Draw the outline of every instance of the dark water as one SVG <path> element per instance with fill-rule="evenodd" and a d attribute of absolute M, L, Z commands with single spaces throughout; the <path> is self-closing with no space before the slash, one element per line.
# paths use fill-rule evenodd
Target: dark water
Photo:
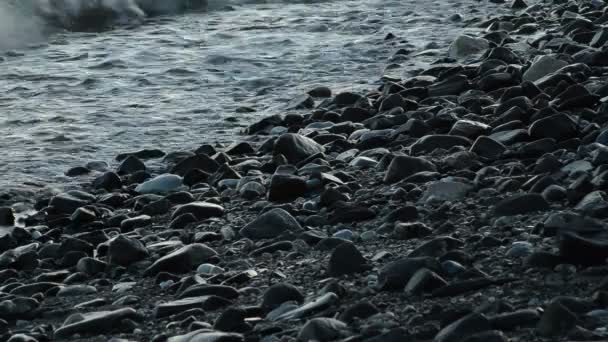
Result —
<path fill-rule="evenodd" d="M 326 85 L 336 91 L 373 89 L 383 74 L 405 77 L 439 56 L 413 57 L 390 60 L 396 50 L 403 48 L 419 53 L 429 47 L 445 47 L 464 30 L 464 24 L 448 20 L 453 13 L 462 13 L 464 18 L 495 13 L 496 5 L 485 7 L 477 1 L 370 0 L 344 1 L 337 0 L 320 2 L 249 2 L 233 3 L 233 10 L 216 9 L 205 13 L 194 13 L 153 18 L 140 26 L 97 33 L 56 33 L 35 46 L 23 47 L 28 41 L 24 37 L 16 38 L 19 25 L 34 25 L 26 22 L 3 24 L 0 46 L 12 48 L 2 54 L 0 65 L 0 173 L 0 186 L 4 188 L 28 183 L 55 184 L 77 181 L 62 175 L 67 169 L 94 160 L 112 161 L 117 153 L 145 148 L 158 148 L 169 151 L 191 148 L 206 142 L 230 142 L 245 125 L 268 114 L 285 113 L 285 105 L 292 98 L 318 85 Z M 257 109 L 254 113 L 240 114 L 235 110 L 242 105 Z M 387 33 L 393 33 L 398 39 L 385 41 Z M 397 63 L 389 70 L 384 70 L 389 63 Z"/>

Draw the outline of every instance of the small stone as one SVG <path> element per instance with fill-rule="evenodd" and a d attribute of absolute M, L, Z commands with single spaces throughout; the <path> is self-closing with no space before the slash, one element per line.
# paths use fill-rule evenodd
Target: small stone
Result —
<path fill-rule="evenodd" d="M 163 271 L 174 273 L 184 273 L 189 272 L 199 265 L 207 261 L 211 258 L 217 255 L 217 252 L 204 244 L 192 244 L 183 247 L 175 251 L 160 258 L 144 271 L 144 275 L 151 276 Z"/>
<path fill-rule="evenodd" d="M 300 304 L 304 301 L 304 297 L 298 288 L 290 284 L 286 283 L 278 283 L 273 285 L 266 290 L 263 295 L 262 302 L 262 307 L 272 310 L 278 307 L 282 304 L 286 302 L 295 302 Z"/>
<path fill-rule="evenodd" d="M 486 331 L 491 330 L 491 326 L 489 320 L 484 316 L 477 313 L 473 313 L 462 318 L 452 323 L 445 327 L 437 334 L 433 340 L 433 342 L 453 342 L 462 341 L 474 334 Z"/>
<path fill-rule="evenodd" d="M 133 174 L 139 171 L 145 171 L 146 167 L 144 163 L 138 158 L 130 154 L 126 159 L 122 161 L 117 170 L 118 175 L 122 175 Z"/>
<path fill-rule="evenodd" d="M 432 270 L 440 270 L 440 265 L 436 259 L 428 257 L 419 257 L 417 258 L 401 258 L 386 265 L 380 269 L 378 277 L 378 284 L 381 289 L 387 291 L 398 291 L 403 290 L 413 275 L 419 270 L 423 268 L 428 268 Z"/>
<path fill-rule="evenodd" d="M 65 287 L 64 287 L 59 290 L 56 295 L 57 297 L 61 297 L 82 296 L 96 294 L 97 290 L 95 287 L 86 285 L 70 285 Z"/>
<path fill-rule="evenodd" d="M 332 251 L 329 262 L 328 269 L 328 274 L 335 277 L 338 276 L 362 272 L 371 268 L 370 267 L 366 260 L 354 244 L 347 242 L 339 245 Z"/>
<path fill-rule="evenodd" d="M 252 239 L 268 239 L 275 238 L 285 232 L 295 232 L 302 231 L 302 228 L 298 222 L 286 211 L 279 208 L 275 208 L 261 215 L 253 221 L 248 224 L 239 231 L 240 235 Z"/>
<path fill-rule="evenodd" d="M 88 275 L 96 275 L 105 272 L 108 266 L 105 262 L 94 258 L 89 257 L 85 257 L 80 259 L 76 265 L 77 271 Z"/>
<path fill-rule="evenodd" d="M 285 156 L 290 163 L 295 164 L 315 154 L 324 152 L 325 150 L 322 145 L 320 145 L 311 139 L 298 134 L 287 133 L 280 136 L 276 141 L 274 145 L 274 154 L 281 154 Z"/>
<path fill-rule="evenodd" d="M 144 259 L 148 256 L 148 252 L 145 246 L 139 240 L 121 235 L 119 235 L 110 241 L 108 248 L 108 258 L 110 263 L 127 266 L 133 263 Z"/>
<path fill-rule="evenodd" d="M 448 56 L 455 58 L 462 58 L 467 57 L 471 55 L 480 53 L 486 50 L 489 46 L 489 42 L 485 39 L 471 36 L 467 35 L 460 35 L 454 40 L 448 49 Z"/>
<path fill-rule="evenodd" d="M 548 210 L 550 208 L 548 203 L 540 194 L 534 193 L 530 193 L 526 194 L 520 194 L 514 195 L 499 202 L 495 207 L 493 212 L 496 217 L 505 216 L 510 216 Z"/>
<path fill-rule="evenodd" d="M 424 171 L 436 172 L 437 170 L 436 166 L 431 162 L 419 157 L 401 156 L 396 156 L 390 163 L 383 180 L 386 183 L 391 184 L 397 182 L 414 174 Z"/>
<path fill-rule="evenodd" d="M 224 208 L 221 206 L 216 204 L 204 202 L 194 202 L 179 206 L 172 214 L 171 219 L 173 220 L 181 215 L 190 213 L 195 216 L 198 221 L 203 220 L 214 217 L 219 217 L 223 216 L 224 212 Z"/>
<path fill-rule="evenodd" d="M 313 341 L 334 341 L 346 336 L 348 333 L 348 326 L 343 322 L 335 319 L 322 317 L 312 319 L 305 323 L 298 334 L 297 340 L 302 342 Z"/>
<path fill-rule="evenodd" d="M 495 140 L 490 137 L 484 136 L 479 136 L 475 141 L 469 151 L 478 155 L 478 156 L 492 160 L 500 158 L 506 151 L 506 147 L 501 143 Z"/>

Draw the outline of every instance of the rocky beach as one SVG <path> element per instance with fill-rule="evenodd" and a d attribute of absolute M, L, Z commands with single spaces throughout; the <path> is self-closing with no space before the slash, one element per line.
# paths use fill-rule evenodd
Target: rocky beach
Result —
<path fill-rule="evenodd" d="M 492 342 L 511 341 L 608 341 L 608 145 L 608 28 L 608 5 L 602 1 L 491 1 L 469 6 L 466 13 L 445 16 L 468 32 L 451 36 L 449 46 L 402 47 L 406 38 L 387 31 L 380 38 L 395 51 L 379 82 L 370 82 L 345 91 L 320 82 L 289 98 L 286 110 L 259 111 L 244 105 L 237 109 L 249 118 L 237 139 L 194 145 L 190 137 L 157 135 L 157 146 L 116 152 L 112 163 L 85 160 L 65 166 L 66 186 L 60 191 L 28 189 L 3 193 L 0 197 L 0 224 L 7 232 L 0 237 L 0 342 L 73 341 L 231 342 L 236 341 L 374 341 Z M 415 66 L 432 58 L 424 68 L 410 68 L 407 73 L 394 72 L 400 63 Z M 161 149 L 165 137 L 185 148 Z"/>

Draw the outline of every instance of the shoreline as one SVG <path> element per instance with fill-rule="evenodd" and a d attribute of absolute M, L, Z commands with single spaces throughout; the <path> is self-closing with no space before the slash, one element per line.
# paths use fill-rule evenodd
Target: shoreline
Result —
<path fill-rule="evenodd" d="M 608 135 L 605 131 L 608 53 L 601 50 L 608 41 L 608 32 L 600 25 L 608 21 L 608 5 L 598 2 L 577 6 L 531 4 L 518 0 L 492 6 L 516 6 L 514 15 L 482 21 L 490 28 L 476 36 L 460 35 L 438 61 L 414 78 L 388 80 L 377 90 L 362 94 L 318 87 L 292 101 L 291 107 L 308 113 L 267 116 L 248 127 L 246 136 L 229 146 L 202 145 L 196 151 L 167 153 L 152 149 L 116 156 L 119 165 L 76 190 L 35 198 L 36 212 L 0 239 L 0 325 L 1 341 L 45 341 L 49 340 L 189 342 L 202 341 L 541 341 L 555 338 L 577 340 L 607 340 L 606 278 L 608 274 L 607 194 Z M 0 225 L 12 223 L 12 210 L 0 207 Z M 72 174 L 86 171 L 80 166 L 67 171 Z"/>

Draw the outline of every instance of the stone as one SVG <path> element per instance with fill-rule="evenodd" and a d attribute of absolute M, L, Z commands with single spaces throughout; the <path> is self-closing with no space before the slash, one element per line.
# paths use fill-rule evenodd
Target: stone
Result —
<path fill-rule="evenodd" d="M 146 215 L 140 215 L 135 217 L 134 217 L 123 220 L 120 225 L 121 227 L 121 231 L 126 232 L 131 231 L 136 228 L 145 227 L 151 224 L 152 223 L 152 219 L 150 216 Z"/>
<path fill-rule="evenodd" d="M 422 268 L 415 272 L 409 280 L 405 287 L 405 292 L 409 294 L 417 295 L 421 295 L 425 293 L 430 293 L 437 289 L 447 285 L 447 281 L 440 276 L 436 273 L 426 268 Z"/>
<path fill-rule="evenodd" d="M 184 214 L 191 214 L 196 217 L 199 221 L 214 217 L 219 217 L 223 216 L 224 212 L 224 208 L 221 206 L 216 204 L 204 202 L 193 202 L 191 203 L 185 204 L 178 207 L 172 214 L 171 219 L 174 220 L 178 217 Z"/>
<path fill-rule="evenodd" d="M 114 172 L 108 171 L 93 180 L 92 184 L 95 189 L 105 189 L 106 191 L 110 191 L 122 188 L 123 183 L 119 175 Z"/>
<path fill-rule="evenodd" d="M 301 135 L 293 133 L 286 133 L 279 137 L 274 144 L 274 154 L 283 154 L 291 164 L 296 164 L 315 154 L 325 152 L 325 148 L 311 139 Z"/>
<path fill-rule="evenodd" d="M 467 57 L 471 55 L 478 54 L 483 52 L 489 48 L 489 44 L 488 40 L 482 38 L 465 35 L 460 35 L 452 42 L 448 49 L 448 55 L 453 58 L 463 58 Z"/>
<path fill-rule="evenodd" d="M 559 302 L 554 301 L 546 308 L 539 321 L 537 327 L 537 331 L 541 336 L 548 337 L 559 336 L 566 332 L 575 326 L 578 320 L 575 314 L 574 314 Z"/>
<path fill-rule="evenodd" d="M 436 135 L 427 135 L 418 139 L 410 148 L 412 154 L 417 154 L 428 153 L 432 152 L 437 149 L 441 149 L 448 150 L 455 146 L 459 146 L 468 147 L 472 144 L 470 140 L 464 137 L 452 135 L 442 135 L 438 134 Z"/>
<path fill-rule="evenodd" d="M 137 186 L 135 189 L 136 192 L 143 194 L 149 194 L 156 193 L 160 194 L 178 191 L 182 188 L 182 177 L 177 175 L 169 174 L 162 174 Z"/>
<path fill-rule="evenodd" d="M 490 126 L 480 122 L 468 120 L 458 120 L 452 127 L 448 134 L 451 135 L 462 136 L 471 139 L 475 139 L 481 135 L 486 134 L 490 132 L 491 128 Z"/>
<path fill-rule="evenodd" d="M 220 314 L 220 315 L 214 322 L 213 328 L 220 331 L 229 332 L 244 332 L 248 331 L 252 329 L 251 325 L 245 321 L 248 313 L 245 309 L 241 308 L 229 308 Z"/>
<path fill-rule="evenodd" d="M 383 181 L 388 184 L 395 183 L 412 175 L 423 171 L 436 172 L 437 170 L 436 166 L 431 162 L 425 159 L 419 157 L 401 156 L 395 156 L 389 165 L 384 177 Z"/>
<path fill-rule="evenodd" d="M 197 309 L 202 309 L 208 311 L 213 311 L 231 304 L 233 303 L 229 300 L 219 296 L 209 295 L 210 296 L 193 297 L 185 298 L 168 302 L 157 304 L 154 309 L 154 315 L 156 318 L 160 318 L 180 313 L 188 310 Z"/>
<path fill-rule="evenodd" d="M 170 337 L 165 341 L 170 342 L 245 342 L 243 335 L 236 333 L 232 333 L 209 330 L 210 329 L 201 329 L 190 332 L 184 335 L 179 335 Z"/>
<path fill-rule="evenodd" d="M 14 298 L 10 299 L 5 299 L 0 302 L 0 319 L 10 321 L 22 319 L 32 319 L 36 316 L 36 312 L 40 305 L 39 302 L 32 298 L 18 296 Z"/>
<path fill-rule="evenodd" d="M 339 245 L 333 250 L 330 256 L 328 268 L 328 275 L 335 277 L 362 272 L 371 268 L 367 261 L 353 243 L 347 242 Z"/>
<path fill-rule="evenodd" d="M 110 333 L 121 326 L 121 322 L 126 319 L 137 319 L 138 314 L 133 308 L 122 308 L 112 311 L 107 311 L 86 313 L 81 315 L 80 319 L 73 321 L 67 321 L 53 333 L 55 338 L 66 339 L 76 334 L 90 336 L 90 335 L 105 334 Z"/>
<path fill-rule="evenodd" d="M 568 63 L 555 57 L 554 55 L 544 55 L 538 57 L 534 59 L 531 66 L 525 71 L 522 77 L 524 81 L 528 81 L 533 82 L 538 80 L 545 76 L 558 70 L 568 65 Z"/>
<path fill-rule="evenodd" d="M 500 158 L 504 154 L 507 149 L 503 144 L 497 141 L 490 137 L 486 136 L 479 136 L 475 141 L 471 147 L 469 151 L 474 153 L 483 158 L 494 160 Z"/>
<path fill-rule="evenodd" d="M 608 202 L 606 199 L 606 194 L 602 191 L 593 191 L 588 194 L 576 205 L 574 209 L 584 214 L 591 216 L 591 217 L 604 218 L 608 216 Z"/>
<path fill-rule="evenodd" d="M 86 205 L 87 203 L 86 201 L 73 196 L 66 193 L 62 193 L 55 196 L 50 200 L 49 205 L 51 206 L 60 213 L 71 215 L 75 211 L 79 208 Z"/>
<path fill-rule="evenodd" d="M 303 94 L 297 96 L 290 101 L 287 105 L 287 109 L 297 110 L 302 109 L 312 109 L 314 106 L 315 102 L 312 96 L 308 94 Z"/>
<path fill-rule="evenodd" d="M 537 139 L 547 138 L 551 138 L 557 141 L 564 141 L 578 136 L 578 130 L 575 122 L 566 114 L 560 113 L 537 120 L 530 125 L 529 132 L 530 136 Z"/>
<path fill-rule="evenodd" d="M 263 214 L 242 228 L 239 232 L 241 236 L 252 239 L 270 239 L 275 238 L 284 233 L 289 232 L 298 232 L 302 231 L 302 228 L 292 215 L 280 208 L 275 208 Z"/>
<path fill-rule="evenodd" d="M 339 320 L 347 323 L 351 323 L 356 318 L 361 319 L 365 319 L 376 314 L 380 312 L 378 308 L 373 304 L 367 301 L 363 301 L 350 306 L 343 311 L 339 316 Z"/>
<path fill-rule="evenodd" d="M 15 218 L 13 209 L 9 207 L 0 207 L 0 226 L 10 226 L 14 225 L 15 222 Z"/>
<path fill-rule="evenodd" d="M 156 261 L 149 267 L 145 270 L 144 275 L 150 276 L 155 275 L 160 272 L 183 273 L 189 272 L 196 268 L 199 265 L 208 261 L 217 255 L 217 252 L 204 244 L 197 243 L 185 246 L 177 250 L 162 257 Z"/>
<path fill-rule="evenodd" d="M 277 202 L 290 201 L 303 196 L 307 190 L 307 185 L 306 180 L 298 176 L 287 174 L 274 174 L 271 179 L 268 197 L 270 201 Z"/>
<path fill-rule="evenodd" d="M 312 314 L 316 312 L 319 312 L 332 306 L 337 304 L 339 301 L 339 297 L 333 292 L 326 292 L 326 293 L 309 302 L 285 312 L 273 319 L 279 321 L 286 320 L 290 320 L 302 318 Z"/>
<path fill-rule="evenodd" d="M 117 173 L 120 175 L 124 175 L 133 174 L 139 171 L 145 171 L 146 167 L 144 163 L 138 158 L 132 155 L 131 155 L 124 159 L 121 163 L 117 169 Z"/>
<path fill-rule="evenodd" d="M 437 334 L 433 340 L 433 342 L 456 342 L 465 340 L 468 337 L 477 333 L 483 332 L 492 329 L 489 320 L 484 316 L 478 313 L 473 313 L 462 318 L 452 323 L 445 327 Z"/>
<path fill-rule="evenodd" d="M 426 202 L 431 200 L 444 201 L 451 201 L 451 202 L 463 200 L 466 197 L 468 192 L 472 190 L 473 187 L 471 185 L 460 182 L 452 181 L 437 181 L 439 182 L 434 182 L 429 185 L 420 200 L 420 202 Z"/>
<path fill-rule="evenodd" d="M 340 339 L 341 337 L 345 337 L 348 333 L 348 327 L 344 322 L 331 318 L 319 317 L 321 318 L 314 318 L 305 323 L 300 330 L 297 337 L 297 341 L 305 342 L 312 341 L 331 341 Z"/>
<path fill-rule="evenodd" d="M 571 264 L 588 266 L 593 265 L 604 265 L 608 259 L 608 239 L 601 236 L 584 236 L 574 231 L 568 231 L 573 228 L 566 228 L 566 231 L 559 231 L 559 253 L 562 260 Z"/>
<path fill-rule="evenodd" d="M 100 260 L 93 258 L 89 257 L 85 257 L 80 259 L 76 265 L 76 271 L 89 275 L 96 275 L 105 272 L 108 267 L 108 264 Z"/>
<path fill-rule="evenodd" d="M 94 211 L 90 209 L 84 207 L 80 207 L 74 211 L 70 218 L 73 223 L 78 224 L 84 224 L 89 223 L 95 221 L 97 217 Z"/>
<path fill-rule="evenodd" d="M 122 235 L 118 235 L 109 242 L 107 255 L 110 263 L 123 266 L 127 266 L 135 262 L 141 261 L 149 256 L 149 254 L 145 246 L 139 240 Z"/>
<path fill-rule="evenodd" d="M 184 177 L 190 170 L 197 169 L 201 170 L 206 173 L 211 174 L 215 173 L 219 168 L 220 164 L 205 154 L 195 154 L 197 155 L 190 156 L 184 159 L 179 162 L 171 169 L 170 173 Z"/>
<path fill-rule="evenodd" d="M 547 201 L 539 193 L 528 193 L 524 194 L 517 194 L 500 201 L 494 208 L 493 213 L 495 217 L 506 216 L 510 216 L 535 212 L 544 211 L 548 210 L 550 207 Z"/>
<path fill-rule="evenodd" d="M 55 296 L 60 297 L 82 296 L 96 294 L 97 290 L 95 287 L 87 285 L 70 285 L 61 288 Z"/>
<path fill-rule="evenodd" d="M 431 270 L 439 270 L 441 266 L 437 260 L 433 258 L 427 257 L 410 258 L 406 257 L 391 262 L 381 268 L 378 275 L 378 284 L 380 289 L 386 291 L 399 291 L 403 290 L 414 274 L 419 270 L 423 268 L 427 268 Z"/>
<path fill-rule="evenodd" d="M 268 288 L 264 293 L 262 297 L 262 307 L 267 309 L 272 310 L 278 307 L 282 304 L 286 302 L 295 302 L 301 304 L 304 300 L 304 296 L 296 286 L 286 283 L 277 283 Z"/>

